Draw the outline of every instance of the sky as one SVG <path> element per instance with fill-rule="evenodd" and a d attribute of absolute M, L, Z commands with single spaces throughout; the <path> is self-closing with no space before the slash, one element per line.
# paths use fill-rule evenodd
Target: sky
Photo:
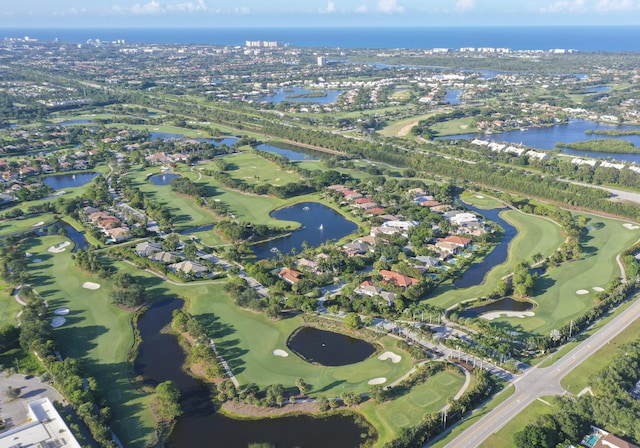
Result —
<path fill-rule="evenodd" d="M 64 27 L 93 28 L 136 27 L 313 27 L 348 26 L 353 27 L 376 26 L 444 26 L 585 25 L 640 25 L 640 0 L 25 0 L 24 0 L 7 1 L 0 10 L 0 28 L 60 28 Z"/>

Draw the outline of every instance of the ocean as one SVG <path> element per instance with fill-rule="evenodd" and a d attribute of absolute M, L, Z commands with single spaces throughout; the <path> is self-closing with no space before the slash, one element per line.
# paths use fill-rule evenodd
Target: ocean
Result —
<path fill-rule="evenodd" d="M 410 49 L 482 47 L 509 48 L 515 50 L 533 50 L 570 49 L 586 52 L 640 52 L 640 26 L 538 26 L 534 27 L 413 27 L 329 28 L 163 28 L 100 28 L 0 29 L 0 38 L 22 38 L 26 36 L 39 40 L 81 43 L 90 39 L 106 41 L 122 40 L 137 43 L 243 45 L 248 40 L 276 41 L 298 47 L 389 49 L 402 48 Z"/>

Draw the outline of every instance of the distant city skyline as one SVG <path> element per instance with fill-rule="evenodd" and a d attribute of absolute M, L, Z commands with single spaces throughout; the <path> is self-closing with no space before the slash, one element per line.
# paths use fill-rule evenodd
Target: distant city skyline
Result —
<path fill-rule="evenodd" d="M 22 0 L 10 3 L 0 10 L 0 26 L 4 28 L 28 27 L 35 28 L 81 27 L 86 28 L 131 27 L 266 27 L 395 26 L 464 26 L 611 25 L 640 25 L 640 0 L 382 0 L 307 0 L 294 2 L 290 0 L 235 0 L 231 6 L 227 0 L 78 0 Z"/>

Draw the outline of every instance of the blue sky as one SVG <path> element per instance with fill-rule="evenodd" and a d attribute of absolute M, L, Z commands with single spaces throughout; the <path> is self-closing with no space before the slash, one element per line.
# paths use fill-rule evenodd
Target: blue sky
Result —
<path fill-rule="evenodd" d="M 380 26 L 501 25 L 640 25 L 640 0 L 296 0 L 41 0 L 18 0 L 8 2 L 0 10 L 0 27 L 177 27 L 334 26 Z"/>

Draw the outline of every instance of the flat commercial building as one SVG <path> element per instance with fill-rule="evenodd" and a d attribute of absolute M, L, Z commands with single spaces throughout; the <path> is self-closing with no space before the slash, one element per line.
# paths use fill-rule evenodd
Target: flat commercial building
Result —
<path fill-rule="evenodd" d="M 22 425 L 0 434 L 0 448 L 27 448 L 31 447 L 44 448 L 54 447 L 59 448 L 81 448 L 81 447 L 62 418 L 48 398 L 43 398 L 27 404 L 29 421 Z"/>

